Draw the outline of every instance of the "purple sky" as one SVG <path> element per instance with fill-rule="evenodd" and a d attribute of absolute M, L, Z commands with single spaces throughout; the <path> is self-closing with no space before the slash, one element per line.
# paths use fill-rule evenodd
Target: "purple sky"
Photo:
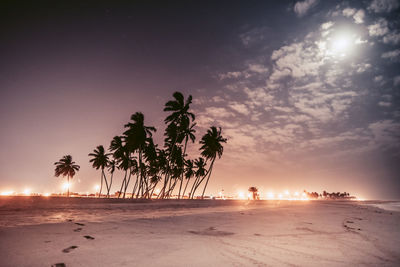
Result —
<path fill-rule="evenodd" d="M 82 1 L 78 4 L 60 1 L 20 4 L 0 3 L 2 30 L 0 38 L 0 138 L 0 191 L 23 191 L 26 186 L 37 192 L 61 191 L 62 178 L 55 178 L 53 163 L 66 154 L 71 154 L 82 170 L 74 178 L 73 191 L 92 191 L 101 175 L 90 167 L 88 155 L 100 143 L 107 148 L 112 137 L 121 133 L 131 114 L 137 111 L 144 112 L 146 124 L 157 127 L 156 140 L 161 145 L 165 115 L 162 109 L 175 90 L 194 97 L 193 110 L 197 116 L 197 139 L 201 137 L 210 125 L 221 126 L 228 140 L 222 159 L 216 162 L 208 193 L 215 194 L 222 189 L 232 194 L 256 185 L 262 192 L 301 191 L 346 191 L 365 198 L 386 199 L 400 198 L 400 72 L 400 62 L 399 0 L 350 1 L 307 1 L 234 1 L 200 1 L 196 3 L 142 4 L 114 1 Z M 189 148 L 191 158 L 198 157 L 197 144 Z M 122 173 L 116 172 L 115 191 L 122 178 Z"/>

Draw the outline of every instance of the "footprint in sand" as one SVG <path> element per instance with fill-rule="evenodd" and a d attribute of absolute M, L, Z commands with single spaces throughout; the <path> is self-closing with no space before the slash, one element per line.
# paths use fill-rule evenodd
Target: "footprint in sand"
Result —
<path fill-rule="evenodd" d="M 63 263 L 58 263 L 51 265 L 51 267 L 65 267 L 67 266 Z"/>
<path fill-rule="evenodd" d="M 77 228 L 72 231 L 76 232 L 79 232 L 83 229 L 81 228 Z"/>
<path fill-rule="evenodd" d="M 213 236 L 225 236 L 232 235 L 235 233 L 223 231 L 216 231 L 216 228 L 214 227 L 210 227 L 206 229 L 201 231 L 187 231 L 190 233 L 198 235 Z"/>
<path fill-rule="evenodd" d="M 71 246 L 62 250 L 63 253 L 68 253 L 77 248 L 79 247 L 77 246 Z"/>
<path fill-rule="evenodd" d="M 84 226 L 86 224 L 80 223 L 75 223 L 75 224 L 80 226 Z"/>
<path fill-rule="evenodd" d="M 83 237 L 89 240 L 94 240 L 95 238 L 88 235 L 86 235 Z"/>

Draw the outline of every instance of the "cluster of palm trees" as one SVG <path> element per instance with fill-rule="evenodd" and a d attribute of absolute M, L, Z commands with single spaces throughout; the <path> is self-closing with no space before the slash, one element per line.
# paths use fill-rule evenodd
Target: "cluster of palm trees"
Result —
<path fill-rule="evenodd" d="M 129 194 L 131 198 L 151 198 L 155 196 L 161 199 L 169 198 L 176 194 L 178 199 L 184 197 L 193 198 L 198 189 L 203 186 L 201 197 L 203 198 L 210 179 L 216 158 L 220 158 L 223 153 L 223 144 L 228 140 L 222 137 L 221 128 L 211 127 L 199 142 L 200 144 L 201 157 L 194 159 L 188 158 L 187 152 L 188 144 L 196 142 L 195 129 L 195 115 L 189 110 L 192 102 L 192 95 L 185 99 L 182 93 L 174 92 L 173 100 L 166 102 L 164 111 L 169 113 L 164 121 L 166 125 L 163 148 L 159 148 L 154 142 L 152 134 L 157 130 L 153 127 L 145 125 L 143 113 L 137 112 L 131 116 L 131 121 L 125 125 L 125 130 L 121 136 L 115 136 L 111 141 L 108 151 L 101 145 L 97 146 L 89 155 L 93 168 L 101 171 L 101 183 L 99 196 L 102 195 L 103 184 L 107 190 L 105 196 L 109 197 L 115 171 L 119 170 L 123 173 L 123 177 L 118 196 L 124 198 Z M 160 188 L 158 192 L 154 194 L 156 188 Z"/>

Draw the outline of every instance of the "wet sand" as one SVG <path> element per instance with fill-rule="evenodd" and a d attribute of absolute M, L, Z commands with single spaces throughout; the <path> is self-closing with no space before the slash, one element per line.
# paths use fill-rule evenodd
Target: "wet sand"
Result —
<path fill-rule="evenodd" d="M 64 266 L 156 266 L 337 266 L 400 266 L 400 213 L 381 209 L 352 201 L 252 201 L 192 200 L 138 201 L 107 199 L 97 199 L 22 197 L 0 197 L 0 266 Z"/>

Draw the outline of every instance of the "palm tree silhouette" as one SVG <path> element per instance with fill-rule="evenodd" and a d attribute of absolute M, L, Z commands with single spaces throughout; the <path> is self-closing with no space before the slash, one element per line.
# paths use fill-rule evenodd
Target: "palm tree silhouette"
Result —
<path fill-rule="evenodd" d="M 205 156 L 206 160 L 211 160 L 211 163 L 206 176 L 208 176 L 207 180 L 202 193 L 202 199 L 204 196 L 204 194 L 209 181 L 210 175 L 211 177 L 212 170 L 216 157 L 220 158 L 222 156 L 223 152 L 223 148 L 222 143 L 226 143 L 227 139 L 222 137 L 221 132 L 221 128 L 217 129 L 216 127 L 212 126 L 202 138 L 200 141 L 201 147 L 200 146 L 201 154 L 204 158 Z"/>
<path fill-rule="evenodd" d="M 185 148 L 180 150 L 184 158 L 186 150 L 186 146 L 189 138 L 193 138 L 194 126 L 190 128 L 190 122 L 195 120 L 195 115 L 189 111 L 190 105 L 192 102 L 192 97 L 190 94 L 186 101 L 185 100 L 183 94 L 179 92 L 174 92 L 173 96 L 174 100 L 168 101 L 165 105 L 164 111 L 171 112 L 164 121 L 167 125 L 165 133 L 165 145 L 168 152 L 167 172 L 165 176 L 164 185 L 159 195 L 160 198 L 169 197 L 176 185 L 177 179 L 181 179 L 181 183 L 178 196 L 180 196 L 183 178 L 182 174 L 183 164 L 179 166 L 171 166 L 176 158 L 176 150 L 179 149 L 179 145 L 186 139 Z M 182 175 L 176 177 L 179 171 Z M 176 180 L 172 184 L 172 179 Z"/>
<path fill-rule="evenodd" d="M 110 192 L 113 180 L 113 176 L 116 168 L 116 162 L 113 158 L 113 160 L 110 160 L 108 166 L 108 171 L 110 172 L 111 176 L 109 186 L 107 191 L 107 195 L 108 197 L 110 196 Z"/>
<path fill-rule="evenodd" d="M 196 138 L 194 133 L 197 131 L 193 128 L 196 126 L 196 123 L 194 123 L 189 127 L 185 127 L 185 129 L 183 129 L 181 134 L 185 141 L 183 153 L 183 159 L 186 155 L 187 144 L 190 138 L 193 144 L 194 143 Z M 180 197 L 183 181 L 184 172 L 182 172 L 181 179 L 178 196 L 178 199 L 180 199 Z"/>
<path fill-rule="evenodd" d="M 251 193 L 252 193 L 253 197 L 253 200 L 256 200 L 258 191 L 259 190 L 255 187 L 251 187 L 247 190 Z"/>
<path fill-rule="evenodd" d="M 157 131 L 153 126 L 144 126 L 144 116 L 141 112 L 137 112 L 130 117 L 133 122 L 131 122 L 125 125 L 125 128 L 129 128 L 123 133 L 128 151 L 133 154 L 137 151 L 139 160 L 138 165 L 138 173 L 139 185 L 138 187 L 137 198 L 141 192 L 143 196 L 145 193 L 149 191 L 149 187 L 148 182 L 145 176 L 146 174 L 144 169 L 143 158 L 143 152 L 148 144 L 152 138 L 152 132 Z"/>
<path fill-rule="evenodd" d="M 195 176 L 194 161 L 189 159 L 190 160 L 185 160 L 185 170 L 184 174 L 187 181 L 184 189 L 182 195 L 182 197 L 184 197 L 187 187 L 191 178 Z"/>
<path fill-rule="evenodd" d="M 106 153 L 104 148 L 101 144 L 94 149 L 94 152 L 89 154 L 89 156 L 93 158 L 88 161 L 92 163 L 92 167 L 96 169 L 96 170 L 101 169 L 101 184 L 99 193 L 99 197 L 101 197 L 101 195 L 103 184 L 103 178 L 106 184 L 107 192 L 109 187 L 108 184 L 104 170 L 108 165 L 109 163 L 109 158 L 108 158 L 110 154 Z"/>
<path fill-rule="evenodd" d="M 172 96 L 176 99 L 174 100 L 168 101 L 165 105 L 164 111 L 171 111 L 172 113 L 165 119 L 165 123 L 175 122 L 178 125 L 184 124 L 189 125 L 190 123 L 190 119 L 195 121 L 195 115 L 192 113 L 188 111 L 189 107 L 192 102 L 192 97 L 190 94 L 185 103 L 183 94 L 179 92 L 175 92 Z"/>
<path fill-rule="evenodd" d="M 69 198 L 69 181 L 70 177 L 72 179 L 76 173 L 77 172 L 79 171 L 80 167 L 78 164 L 77 166 L 73 160 L 72 162 L 72 157 L 71 155 L 67 155 L 63 157 L 58 161 L 53 164 L 56 165 L 55 172 L 55 177 L 59 177 L 61 174 L 63 177 L 67 176 L 67 180 L 68 186 L 67 191 L 67 195 Z"/>
<path fill-rule="evenodd" d="M 194 191 L 196 190 L 200 183 L 199 183 L 201 178 L 205 176 L 207 172 L 206 167 L 206 163 L 204 159 L 204 158 L 201 157 L 197 159 L 196 158 L 194 162 L 196 170 L 195 175 L 196 178 L 193 184 L 189 194 L 189 197 L 192 198 L 194 197 Z"/>

